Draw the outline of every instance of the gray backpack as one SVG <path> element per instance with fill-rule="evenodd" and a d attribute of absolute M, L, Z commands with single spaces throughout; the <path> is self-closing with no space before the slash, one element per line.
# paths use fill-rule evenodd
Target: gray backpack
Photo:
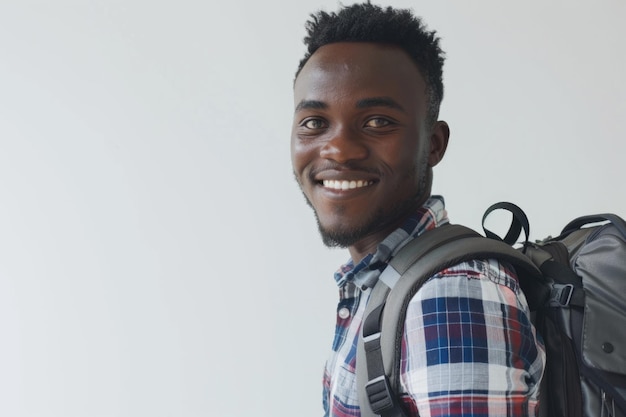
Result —
<path fill-rule="evenodd" d="M 626 222 L 617 215 L 608 214 L 580 217 L 569 223 L 558 237 L 530 243 L 528 219 L 520 208 L 511 203 L 501 202 L 490 207 L 482 219 L 486 237 L 470 229 L 457 225 L 446 225 L 425 233 L 402 248 L 392 259 L 372 291 L 365 314 L 357 354 L 357 377 L 362 417 L 398 417 L 407 416 L 395 394 L 399 392 L 400 352 L 403 329 L 408 303 L 424 282 L 439 271 L 468 260 L 493 258 L 513 264 L 533 315 L 533 322 L 546 346 L 547 363 L 540 394 L 540 417 L 626 417 Z M 505 209 L 513 214 L 512 224 L 505 238 L 500 238 L 484 227 L 486 216 L 496 209 Z M 512 247 L 523 229 L 526 237 L 522 247 L 517 249 Z"/>

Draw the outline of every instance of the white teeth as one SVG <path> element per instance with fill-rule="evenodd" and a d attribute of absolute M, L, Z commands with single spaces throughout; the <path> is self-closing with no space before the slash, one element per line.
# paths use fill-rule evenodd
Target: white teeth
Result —
<path fill-rule="evenodd" d="M 323 187 L 339 190 L 344 190 L 360 188 L 372 185 L 374 181 L 357 180 L 353 180 L 349 181 L 345 180 L 341 181 L 337 180 L 323 180 Z"/>

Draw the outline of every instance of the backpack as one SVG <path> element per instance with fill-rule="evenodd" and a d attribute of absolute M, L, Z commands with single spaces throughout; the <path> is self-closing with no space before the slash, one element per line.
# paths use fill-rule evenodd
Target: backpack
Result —
<path fill-rule="evenodd" d="M 540 390 L 539 417 L 626 417 L 626 222 L 615 214 L 604 214 L 580 217 L 567 224 L 558 237 L 529 243 L 529 222 L 523 211 L 512 203 L 502 202 L 490 206 L 483 217 L 483 227 L 486 237 L 464 226 L 448 224 L 427 232 L 410 242 L 394 256 L 372 290 L 365 313 L 357 349 L 357 386 L 362 416 L 402 417 L 406 415 L 395 395 L 399 391 L 400 353 L 404 322 L 408 303 L 424 282 L 439 271 L 465 261 L 492 258 L 509 263 L 515 267 L 521 288 L 528 301 L 533 323 L 546 348 L 546 366 Z M 512 212 L 512 222 L 506 237 L 502 239 L 485 228 L 485 218 L 497 208 Z M 526 238 L 521 248 L 512 247 L 523 229 Z"/>

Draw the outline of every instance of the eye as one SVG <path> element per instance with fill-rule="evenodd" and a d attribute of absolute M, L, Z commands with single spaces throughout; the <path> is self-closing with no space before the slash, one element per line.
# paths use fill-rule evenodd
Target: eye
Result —
<path fill-rule="evenodd" d="M 327 127 L 326 126 L 325 122 L 321 119 L 315 118 L 308 118 L 310 119 L 305 119 L 300 125 L 308 129 L 321 129 L 325 127 Z"/>
<path fill-rule="evenodd" d="M 388 119 L 380 117 L 375 117 L 366 121 L 365 126 L 365 127 L 374 128 L 380 128 L 385 127 L 390 125 L 392 123 Z"/>

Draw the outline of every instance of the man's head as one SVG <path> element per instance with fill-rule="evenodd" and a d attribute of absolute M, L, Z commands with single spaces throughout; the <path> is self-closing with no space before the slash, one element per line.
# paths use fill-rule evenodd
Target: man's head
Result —
<path fill-rule="evenodd" d="M 292 159 L 295 175 L 308 202 L 314 209 L 324 241 L 327 245 L 349 247 L 354 259 L 371 250 L 429 198 L 432 179 L 432 167 L 440 161 L 446 149 L 449 131 L 446 123 L 435 121 L 443 89 L 441 82 L 442 53 L 433 32 L 427 32 L 419 20 L 404 10 L 383 9 L 366 4 L 346 7 L 335 14 L 319 12 L 308 23 L 308 35 L 305 39 L 309 49 L 299 68 L 294 85 L 295 112 L 292 133 Z"/>
<path fill-rule="evenodd" d="M 404 50 L 417 66 L 427 85 L 429 104 L 429 121 L 433 122 L 437 120 L 440 104 L 443 98 L 444 88 L 442 79 L 443 73 L 444 53 L 439 46 L 439 39 L 434 31 L 428 31 L 420 18 L 413 15 L 410 10 L 404 9 L 384 8 L 368 3 L 348 6 L 341 9 L 337 12 L 329 13 L 322 11 L 311 15 L 311 19 L 305 25 L 308 34 L 304 39 L 307 50 L 300 62 L 296 74 L 296 78 L 304 66 L 312 55 L 321 47 L 328 44 L 342 42 L 370 42 L 394 45 Z"/>

